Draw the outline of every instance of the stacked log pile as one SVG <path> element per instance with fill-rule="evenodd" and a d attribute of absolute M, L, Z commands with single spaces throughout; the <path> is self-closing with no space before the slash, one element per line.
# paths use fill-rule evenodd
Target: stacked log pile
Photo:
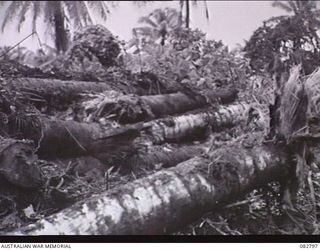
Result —
<path fill-rule="evenodd" d="M 5 103 L 10 102 L 10 98 L 15 100 L 14 108 L 7 108 L 8 104 L 2 107 L 3 114 L 7 120 L 3 143 L 9 140 L 15 145 L 2 149 L 3 159 L 1 170 L 1 174 L 10 184 L 21 188 L 42 189 L 48 182 L 48 176 L 42 173 L 38 158 L 54 161 L 58 159 L 71 160 L 78 157 L 92 157 L 97 159 L 105 166 L 105 170 L 98 169 L 102 173 L 106 173 L 110 167 L 117 166 L 122 174 L 134 173 L 143 170 L 153 173 L 176 165 L 191 158 L 202 155 L 209 148 L 213 149 L 212 143 L 213 139 L 207 140 L 213 132 L 219 131 L 247 122 L 253 108 L 250 104 L 242 103 L 233 104 L 237 96 L 236 91 L 226 89 L 213 91 L 206 94 L 191 95 L 187 93 L 179 92 L 170 94 L 142 96 L 118 94 L 118 99 L 107 98 L 110 93 L 114 95 L 115 90 L 110 90 L 107 83 L 81 82 L 52 79 L 30 78 L 7 78 L 4 86 L 7 91 L 15 94 L 5 99 Z M 67 119 L 51 116 L 46 112 L 41 114 L 41 109 L 30 109 L 25 107 L 36 107 L 40 103 L 59 109 L 64 112 L 75 102 L 83 106 L 84 119 Z M 144 110 L 144 104 L 150 111 L 150 115 L 140 114 L 133 114 L 118 111 L 115 107 L 128 107 L 135 104 L 135 108 Z M 81 166 L 87 170 L 81 173 L 87 173 L 96 166 Z M 154 180 L 151 174 L 148 181 L 144 182 L 145 187 Z M 103 99 L 99 98 L 100 93 L 105 93 Z M 101 122 L 101 118 L 110 122 L 106 123 Z M 100 105 L 92 106 L 98 100 Z M 161 232 L 155 229 L 151 233 L 157 233 Z M 8 161 L 15 163 L 9 166 Z M 52 235 L 56 232 L 45 232 Z M 201 143 L 193 144 L 193 140 Z M 18 161 L 14 157 L 23 159 Z M 105 234 L 109 231 L 100 232 Z M 114 116 L 109 117 L 112 112 Z M 161 184 L 158 188 L 162 189 Z"/>
<path fill-rule="evenodd" d="M 264 127 L 261 120 L 265 119 L 254 104 L 237 101 L 237 91 L 228 89 L 217 89 L 204 92 L 187 89 L 172 93 L 139 96 L 136 92 L 125 93 L 115 89 L 107 82 L 96 82 L 25 77 L 21 78 L 6 77 L 1 79 L 0 106 L 0 178 L 4 179 L 7 186 L 13 186 L 35 194 L 43 203 L 58 204 L 46 216 L 29 225 L 2 230 L 4 234 L 23 235 L 66 234 L 70 235 L 141 234 L 163 234 L 172 233 L 210 211 L 214 210 L 256 188 L 277 180 L 292 186 L 297 183 L 283 180 L 291 180 L 293 172 L 302 173 L 312 157 L 305 139 L 301 144 L 301 138 L 309 138 L 310 134 L 295 134 L 306 126 L 304 118 L 308 103 L 301 86 L 297 87 L 295 71 L 287 84 L 301 103 L 294 102 L 292 97 L 285 96 L 273 109 L 273 116 L 280 115 L 280 124 L 271 119 L 271 140 L 265 141 Z M 117 186 L 111 183 L 111 178 L 118 178 Z"/>
<path fill-rule="evenodd" d="M 86 201 L 80 202 L 60 212 L 14 232 L 8 233 L 16 235 L 46 235 L 50 234 L 85 235 L 109 234 L 116 235 L 141 234 L 162 234 L 172 232 L 182 226 L 195 220 L 205 213 L 219 206 L 226 198 L 235 197 L 259 184 L 265 184 L 275 176 L 283 175 L 286 171 L 286 165 L 288 161 L 288 156 L 282 148 L 261 146 L 251 149 L 247 149 L 237 143 L 233 143 L 224 148 L 209 153 L 209 158 L 196 157 L 184 162 L 173 168 L 156 173 L 101 194 Z M 230 150 L 235 154 L 229 154 Z M 208 167 L 211 169 L 208 174 Z"/>

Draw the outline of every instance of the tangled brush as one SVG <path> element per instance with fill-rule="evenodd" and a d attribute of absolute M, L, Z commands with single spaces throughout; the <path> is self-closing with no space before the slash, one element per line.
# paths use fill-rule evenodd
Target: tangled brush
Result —
<path fill-rule="evenodd" d="M 309 102 L 307 114 L 308 117 L 309 133 L 315 135 L 319 129 L 320 101 L 320 68 L 316 69 L 306 81 L 305 83 L 305 87 Z"/>
<path fill-rule="evenodd" d="M 42 66 L 41 68 L 46 71 L 52 71 L 63 72 L 67 71 L 79 73 L 87 73 L 93 75 L 98 72 L 104 72 L 106 68 L 117 64 L 117 58 L 120 52 L 120 47 L 117 41 L 110 31 L 101 25 L 93 25 L 84 28 L 81 32 L 76 33 L 71 46 L 64 55 L 59 56 L 47 64 Z"/>
<path fill-rule="evenodd" d="M 106 91 L 97 95 L 93 96 L 94 98 L 87 101 L 82 104 L 88 118 L 85 120 L 88 122 L 96 121 L 103 122 L 103 119 L 110 119 L 118 121 L 116 122 L 124 123 L 137 120 L 139 118 L 153 118 L 154 116 L 149 105 L 144 102 L 140 97 L 132 94 L 126 95 L 116 91 Z"/>
<path fill-rule="evenodd" d="M 120 48 L 118 43 L 115 38 L 110 31 L 101 25 L 92 25 L 94 26 L 89 26 L 85 28 L 80 32 L 75 34 L 73 41 L 73 45 L 70 50 L 69 53 L 71 56 L 76 58 L 79 57 L 93 56 L 97 57 L 99 61 L 102 65 L 107 67 L 116 64 L 116 59 L 120 52 Z"/>
<path fill-rule="evenodd" d="M 288 80 L 285 84 L 283 88 L 281 99 L 280 112 L 280 127 L 279 131 L 285 138 L 288 144 L 292 138 L 306 128 L 307 122 L 307 116 L 308 100 L 303 82 L 300 81 L 300 75 L 301 65 L 293 67 L 291 71 L 290 76 Z"/>
<path fill-rule="evenodd" d="M 285 207 L 293 209 L 292 201 L 296 199 L 296 195 L 299 187 L 303 188 L 304 187 L 309 168 L 306 161 L 308 149 L 307 144 L 304 138 L 301 138 L 301 134 L 305 133 L 307 129 L 307 121 L 308 97 L 305 89 L 305 85 L 303 81 L 301 81 L 300 75 L 301 65 L 291 67 L 290 76 L 283 86 L 278 86 L 278 90 L 281 94 L 280 104 L 278 107 L 279 117 L 279 121 L 276 125 L 278 133 L 278 138 L 282 138 L 287 146 L 293 161 L 290 168 L 288 168 L 289 176 L 284 182 L 282 187 L 283 189 L 283 199 Z"/>

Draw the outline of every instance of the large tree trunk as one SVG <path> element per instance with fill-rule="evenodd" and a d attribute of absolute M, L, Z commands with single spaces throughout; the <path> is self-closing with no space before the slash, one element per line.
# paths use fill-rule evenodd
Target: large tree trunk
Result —
<path fill-rule="evenodd" d="M 8 233 L 10 235 L 56 235 L 60 234 L 73 235 L 116 235 L 139 234 L 164 234 L 172 232 L 197 219 L 207 212 L 219 207 L 222 203 L 233 200 L 252 189 L 286 175 L 290 159 L 284 149 L 273 144 L 247 148 L 237 143 L 232 143 L 210 153 L 207 158 L 195 157 L 173 168 L 161 171 L 149 176 L 105 192 L 86 201 L 80 202 L 56 214 L 50 216 L 24 228 Z"/>
<path fill-rule="evenodd" d="M 168 168 L 176 165 L 181 162 L 185 161 L 191 158 L 204 152 L 206 146 L 204 143 L 199 145 L 193 145 L 181 146 L 177 148 L 172 148 L 164 146 L 154 146 L 149 149 L 148 152 L 139 153 L 125 160 L 123 164 L 124 168 L 122 169 L 125 171 L 135 171 L 140 169 L 147 170 L 158 170 L 162 168 Z"/>
<path fill-rule="evenodd" d="M 189 28 L 190 24 L 190 1 L 188 0 L 184 0 L 186 3 L 186 28 Z"/>
<path fill-rule="evenodd" d="M 9 122 L 9 136 L 20 139 L 29 139 L 34 141 L 38 145 L 38 149 L 37 153 L 42 156 L 47 156 L 51 157 L 89 155 L 94 156 L 100 153 L 104 153 L 106 158 L 112 158 L 113 154 L 124 152 L 130 152 L 134 150 L 132 143 L 133 140 L 140 135 L 140 131 L 132 127 L 126 127 L 109 129 L 94 123 L 81 123 L 73 121 L 64 121 L 53 118 L 49 118 L 42 116 L 35 115 L 32 117 L 24 117 L 22 118 L 10 117 Z"/>
<path fill-rule="evenodd" d="M 146 136 L 150 138 L 153 143 L 158 144 L 166 142 L 178 142 L 181 140 L 186 139 L 191 140 L 197 138 L 201 138 L 207 131 L 210 126 L 215 131 L 217 131 L 232 126 L 236 125 L 248 119 L 249 111 L 252 107 L 248 104 L 240 104 L 242 103 L 228 106 L 220 106 L 218 110 L 180 116 L 161 119 L 156 120 L 145 123 L 146 131 Z"/>
<path fill-rule="evenodd" d="M 55 2 L 51 2 L 54 13 L 53 19 L 55 35 L 55 43 L 56 49 L 60 52 L 66 52 L 68 47 L 68 43 L 69 41 L 67 31 L 66 31 L 64 15 L 62 8 L 63 8 L 61 1 L 53 1 Z"/>
<path fill-rule="evenodd" d="M 165 115 L 170 115 L 178 113 L 183 113 L 187 111 L 205 107 L 209 105 L 211 101 L 212 102 L 216 102 L 222 104 L 229 104 L 235 101 L 237 97 L 237 90 L 216 90 L 214 91 L 209 91 L 203 95 L 195 95 L 191 96 L 184 93 L 176 93 L 164 95 L 145 96 L 141 96 L 142 101 L 149 105 L 151 110 L 157 117 Z"/>
<path fill-rule="evenodd" d="M 139 145 L 134 143 L 134 139 L 140 136 L 142 130 L 142 138 L 149 140 L 156 144 L 161 144 L 165 142 L 176 142 L 185 139 L 198 138 L 205 135 L 205 133 L 210 126 L 215 130 L 222 129 L 229 126 L 233 126 L 247 119 L 250 105 L 246 104 L 238 104 L 227 107 L 221 107 L 215 112 L 206 112 L 156 120 L 145 123 L 139 123 L 125 126 L 118 128 L 107 128 L 94 123 L 81 123 L 73 121 L 65 121 L 38 116 L 28 117 L 17 124 L 15 117 L 10 117 L 9 122 L 9 134 L 13 137 L 20 139 L 31 139 L 39 143 L 39 148 L 38 153 L 42 156 L 65 156 L 88 155 L 93 155 L 101 159 L 112 159 L 115 155 L 115 160 L 118 158 L 124 158 L 135 152 L 135 150 Z M 38 119 L 38 123 L 34 122 Z M 19 125 L 22 122 L 23 126 Z"/>
<path fill-rule="evenodd" d="M 24 141 L 20 141 L 12 139 L 8 139 L 0 138 L 0 176 L 10 183 L 23 188 L 34 188 L 39 186 L 42 182 L 42 176 L 38 167 L 36 163 L 37 159 L 36 155 L 34 153 L 34 148 L 28 142 Z"/>
<path fill-rule="evenodd" d="M 232 103 L 237 97 L 237 90 L 218 90 L 209 92 L 204 95 L 194 95 L 182 93 L 177 93 L 160 95 L 140 96 L 124 95 L 114 100 L 108 98 L 108 100 L 97 104 L 103 108 L 99 110 L 99 116 L 101 116 L 108 112 L 108 114 L 115 114 L 118 121 L 122 123 L 130 123 L 144 120 L 147 118 L 153 118 L 180 113 L 195 109 L 206 107 L 212 103 L 227 104 Z M 18 97 L 25 101 L 29 101 L 38 107 L 44 106 L 61 110 L 66 108 L 74 102 L 84 97 L 80 94 L 87 93 L 100 93 L 105 91 L 116 90 L 107 83 L 101 82 L 94 82 L 67 80 L 32 78 L 16 78 L 14 79 L 7 79 L 7 86 L 12 90 L 17 91 Z"/>
<path fill-rule="evenodd" d="M 229 104 L 235 101 L 237 97 L 237 90 L 216 90 L 214 91 L 209 91 L 203 95 L 197 94 L 193 94 L 177 93 L 158 95 L 140 96 L 126 95 L 114 97 L 107 97 L 103 100 L 99 102 L 100 97 L 98 97 L 97 101 L 91 100 L 85 102 L 83 106 L 88 109 L 87 103 L 92 103 L 94 107 L 87 111 L 93 112 L 93 118 L 96 119 L 105 116 L 114 116 L 111 118 L 123 124 L 128 123 L 132 123 L 140 121 L 144 121 L 147 119 L 152 119 L 175 114 L 183 113 L 188 111 L 206 107 L 213 104 Z"/>
<path fill-rule="evenodd" d="M 29 100 L 35 104 L 49 104 L 55 108 L 64 107 L 68 105 L 79 98 L 81 93 L 88 92 L 99 93 L 107 90 L 111 90 L 111 87 L 107 83 L 99 82 L 90 82 L 67 80 L 48 79 L 34 78 L 15 78 L 13 79 L 8 79 L 7 86 L 21 94 L 19 97 L 25 100 Z"/>

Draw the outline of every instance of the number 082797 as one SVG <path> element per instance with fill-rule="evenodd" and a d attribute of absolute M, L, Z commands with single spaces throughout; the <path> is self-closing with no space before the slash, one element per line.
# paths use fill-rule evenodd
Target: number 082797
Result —
<path fill-rule="evenodd" d="M 298 245 L 301 247 L 299 248 L 308 249 L 314 249 L 318 248 L 318 244 L 316 243 L 306 243 Z"/>

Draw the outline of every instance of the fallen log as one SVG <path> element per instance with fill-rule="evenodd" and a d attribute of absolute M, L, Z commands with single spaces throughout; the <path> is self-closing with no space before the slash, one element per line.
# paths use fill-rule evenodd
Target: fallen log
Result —
<path fill-rule="evenodd" d="M 206 107 L 212 104 L 229 104 L 235 101 L 237 97 L 237 90 L 228 90 L 223 90 L 208 91 L 204 94 L 194 93 L 193 95 L 180 92 L 176 93 L 159 95 L 140 96 L 134 95 L 124 95 L 108 91 L 100 94 L 95 98 L 85 102 L 82 105 L 88 115 L 90 115 L 90 121 L 96 121 L 102 117 L 112 117 L 112 119 L 122 124 L 132 123 L 140 121 L 143 121 L 161 117 L 168 115 L 183 113 L 188 111 Z"/>
<path fill-rule="evenodd" d="M 73 121 L 64 121 L 53 118 L 49 118 L 45 116 L 33 115 L 35 116 L 19 118 L 10 117 L 9 122 L 9 136 L 20 139 L 29 139 L 34 141 L 38 148 L 37 153 L 41 156 L 47 157 L 66 156 L 90 155 L 92 156 L 101 152 L 105 154 L 106 158 L 110 157 L 110 159 L 117 157 L 117 153 L 131 152 L 134 148 L 132 145 L 132 141 L 140 134 L 139 130 L 132 128 L 125 128 L 127 127 L 109 129 L 94 123 L 81 123 Z"/>
<path fill-rule="evenodd" d="M 122 165 L 126 167 L 121 169 L 133 171 L 142 169 L 143 170 L 159 170 L 163 168 L 167 168 L 175 166 L 178 164 L 196 156 L 203 154 L 209 150 L 213 150 L 214 148 L 218 148 L 226 142 L 226 141 L 232 139 L 228 133 L 216 133 L 208 139 L 201 143 L 185 145 L 177 144 L 154 145 L 144 148 L 134 155 L 125 160 Z"/>
<path fill-rule="evenodd" d="M 177 148 L 168 147 L 154 146 L 146 152 L 139 153 L 127 159 L 123 162 L 123 171 L 135 171 L 140 169 L 147 170 L 152 170 L 156 169 L 158 170 L 164 168 L 168 168 L 174 166 L 195 156 L 204 153 L 204 149 L 205 145 L 201 144 L 199 145 L 195 145 L 181 146 Z"/>
<path fill-rule="evenodd" d="M 35 223 L 8 233 L 7 235 L 126 235 L 146 235 L 171 233 L 188 224 L 227 201 L 231 201 L 245 193 L 272 180 L 286 176 L 288 168 L 291 164 L 290 158 L 284 148 L 273 144 L 263 145 L 252 148 L 247 148 L 236 142 L 209 153 L 207 158 L 203 157 L 195 157 L 173 168 L 160 171 L 152 175 L 115 188 L 94 197 L 89 200 L 79 202 L 60 212 L 40 220 Z"/>
<path fill-rule="evenodd" d="M 203 136 L 209 127 L 211 127 L 213 131 L 218 131 L 227 127 L 233 126 L 247 120 L 249 116 L 249 113 L 252 108 L 249 104 L 238 104 L 227 106 L 220 106 L 217 111 L 213 110 L 199 113 L 166 118 L 156 120 L 145 123 L 146 131 L 145 135 L 155 144 L 160 144 L 164 142 L 178 142 L 181 140 L 186 138 L 190 140 L 201 137 Z"/>
<path fill-rule="evenodd" d="M 202 95 L 195 95 L 180 93 L 182 92 L 164 95 L 145 96 L 141 96 L 142 101 L 149 105 L 151 110 L 154 115 L 158 117 L 166 115 L 170 115 L 178 113 L 183 113 L 187 111 L 205 107 L 214 102 L 222 104 L 229 104 L 235 101 L 237 97 L 237 90 L 217 90 L 213 91 L 209 91 Z"/>
<path fill-rule="evenodd" d="M 81 93 L 88 92 L 94 93 L 101 92 L 108 90 L 111 90 L 111 88 L 107 83 L 101 82 L 87 82 L 83 81 L 63 80 L 52 79 L 30 78 L 13 78 L 6 80 L 6 85 L 9 89 L 17 91 L 19 93 L 21 93 L 19 97 L 24 100 L 27 100 L 35 104 L 43 105 L 44 104 L 49 104 L 54 107 L 57 108 L 71 103 L 79 98 Z"/>
<path fill-rule="evenodd" d="M 30 142 L 11 139 L 0 138 L 0 176 L 10 183 L 23 188 L 34 188 L 40 186 L 43 180 L 42 175 L 37 165 L 37 157 L 34 153 L 34 148 L 30 144 Z"/>
<path fill-rule="evenodd" d="M 141 135 L 142 140 L 147 140 L 151 141 L 155 144 L 160 144 L 166 142 L 176 142 L 186 138 L 190 139 L 194 137 L 196 138 L 204 134 L 210 125 L 214 130 L 222 129 L 228 126 L 233 126 L 242 121 L 246 120 L 251 106 L 247 104 L 238 104 L 227 107 L 222 107 L 215 112 L 206 112 L 156 120 L 144 123 L 139 123 L 125 126 L 118 128 L 107 128 L 96 123 L 81 123 L 73 121 L 63 121 L 54 118 L 50 119 L 44 116 L 35 115 L 17 119 L 13 116 L 9 117 L 9 136 L 19 139 L 29 139 L 35 141 L 38 145 L 38 149 L 37 153 L 42 156 L 66 156 L 89 155 L 97 157 L 102 160 L 113 162 L 117 159 L 124 159 L 134 152 L 140 146 L 133 141 Z"/>

